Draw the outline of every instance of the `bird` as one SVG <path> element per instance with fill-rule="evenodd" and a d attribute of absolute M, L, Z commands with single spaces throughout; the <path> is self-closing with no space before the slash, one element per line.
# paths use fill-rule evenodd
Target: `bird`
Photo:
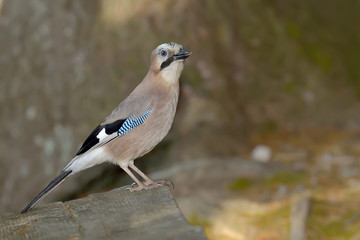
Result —
<path fill-rule="evenodd" d="M 179 95 L 179 79 L 184 67 L 184 61 L 191 55 L 190 51 L 185 50 L 181 44 L 171 42 L 161 44 L 154 49 L 151 53 L 149 70 L 138 86 L 106 117 L 104 121 L 97 126 L 86 139 L 76 154 L 55 179 L 50 182 L 21 212 L 21 214 L 25 213 L 34 206 L 71 175 L 104 162 L 109 162 L 119 166 L 133 179 L 134 183 L 128 188 L 131 192 L 146 189 L 156 188 L 167 183 L 167 180 L 153 180 L 135 166 L 134 160 L 144 155 L 150 151 L 168 134 L 173 122 L 177 106 Z M 141 177 L 143 181 L 136 177 L 133 172 L 137 173 Z"/>

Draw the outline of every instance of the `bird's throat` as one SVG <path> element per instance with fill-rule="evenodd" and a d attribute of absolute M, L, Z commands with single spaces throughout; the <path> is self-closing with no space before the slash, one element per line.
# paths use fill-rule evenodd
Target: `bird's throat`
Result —
<path fill-rule="evenodd" d="M 179 79 L 184 67 L 183 61 L 177 61 L 175 62 L 174 62 L 169 66 L 160 71 L 161 77 L 168 83 L 174 84 L 178 84 Z"/>

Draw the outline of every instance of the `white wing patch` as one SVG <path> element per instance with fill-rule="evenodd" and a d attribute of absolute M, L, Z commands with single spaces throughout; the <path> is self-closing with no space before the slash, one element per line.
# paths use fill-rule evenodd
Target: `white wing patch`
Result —
<path fill-rule="evenodd" d="M 98 134 L 96 137 L 99 139 L 99 143 L 100 142 L 108 136 L 110 135 L 106 134 L 105 129 L 104 127 Z"/>

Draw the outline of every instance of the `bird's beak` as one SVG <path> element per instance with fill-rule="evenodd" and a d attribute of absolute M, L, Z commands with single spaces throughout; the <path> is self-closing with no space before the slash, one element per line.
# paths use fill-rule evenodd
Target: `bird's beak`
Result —
<path fill-rule="evenodd" d="M 180 49 L 179 53 L 178 53 L 174 55 L 173 56 L 173 57 L 175 61 L 177 60 L 184 59 L 188 58 L 191 54 L 191 52 L 183 49 Z"/>

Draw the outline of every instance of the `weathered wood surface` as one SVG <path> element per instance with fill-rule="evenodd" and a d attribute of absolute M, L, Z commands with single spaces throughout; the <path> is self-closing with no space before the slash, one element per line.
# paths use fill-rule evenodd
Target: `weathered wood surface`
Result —
<path fill-rule="evenodd" d="M 189 225 L 184 218 L 179 209 L 170 191 L 166 186 L 154 189 L 130 193 L 123 188 L 116 189 L 105 193 L 94 194 L 84 198 L 67 202 L 59 202 L 37 207 L 20 216 L 17 212 L 8 212 L 0 213 L 0 239 L 34 239 L 38 240 L 45 239 L 58 239 L 65 240 L 88 239 L 125 239 L 140 240 L 145 239 L 149 240 L 154 239 L 190 239 L 198 240 L 206 239 L 202 228 Z"/>
<path fill-rule="evenodd" d="M 306 240 L 306 225 L 308 217 L 310 212 L 311 204 L 311 200 L 310 196 L 306 195 L 307 196 L 303 196 L 296 201 L 293 205 L 291 209 L 291 218 L 290 235 L 290 239 L 293 240 Z"/>

